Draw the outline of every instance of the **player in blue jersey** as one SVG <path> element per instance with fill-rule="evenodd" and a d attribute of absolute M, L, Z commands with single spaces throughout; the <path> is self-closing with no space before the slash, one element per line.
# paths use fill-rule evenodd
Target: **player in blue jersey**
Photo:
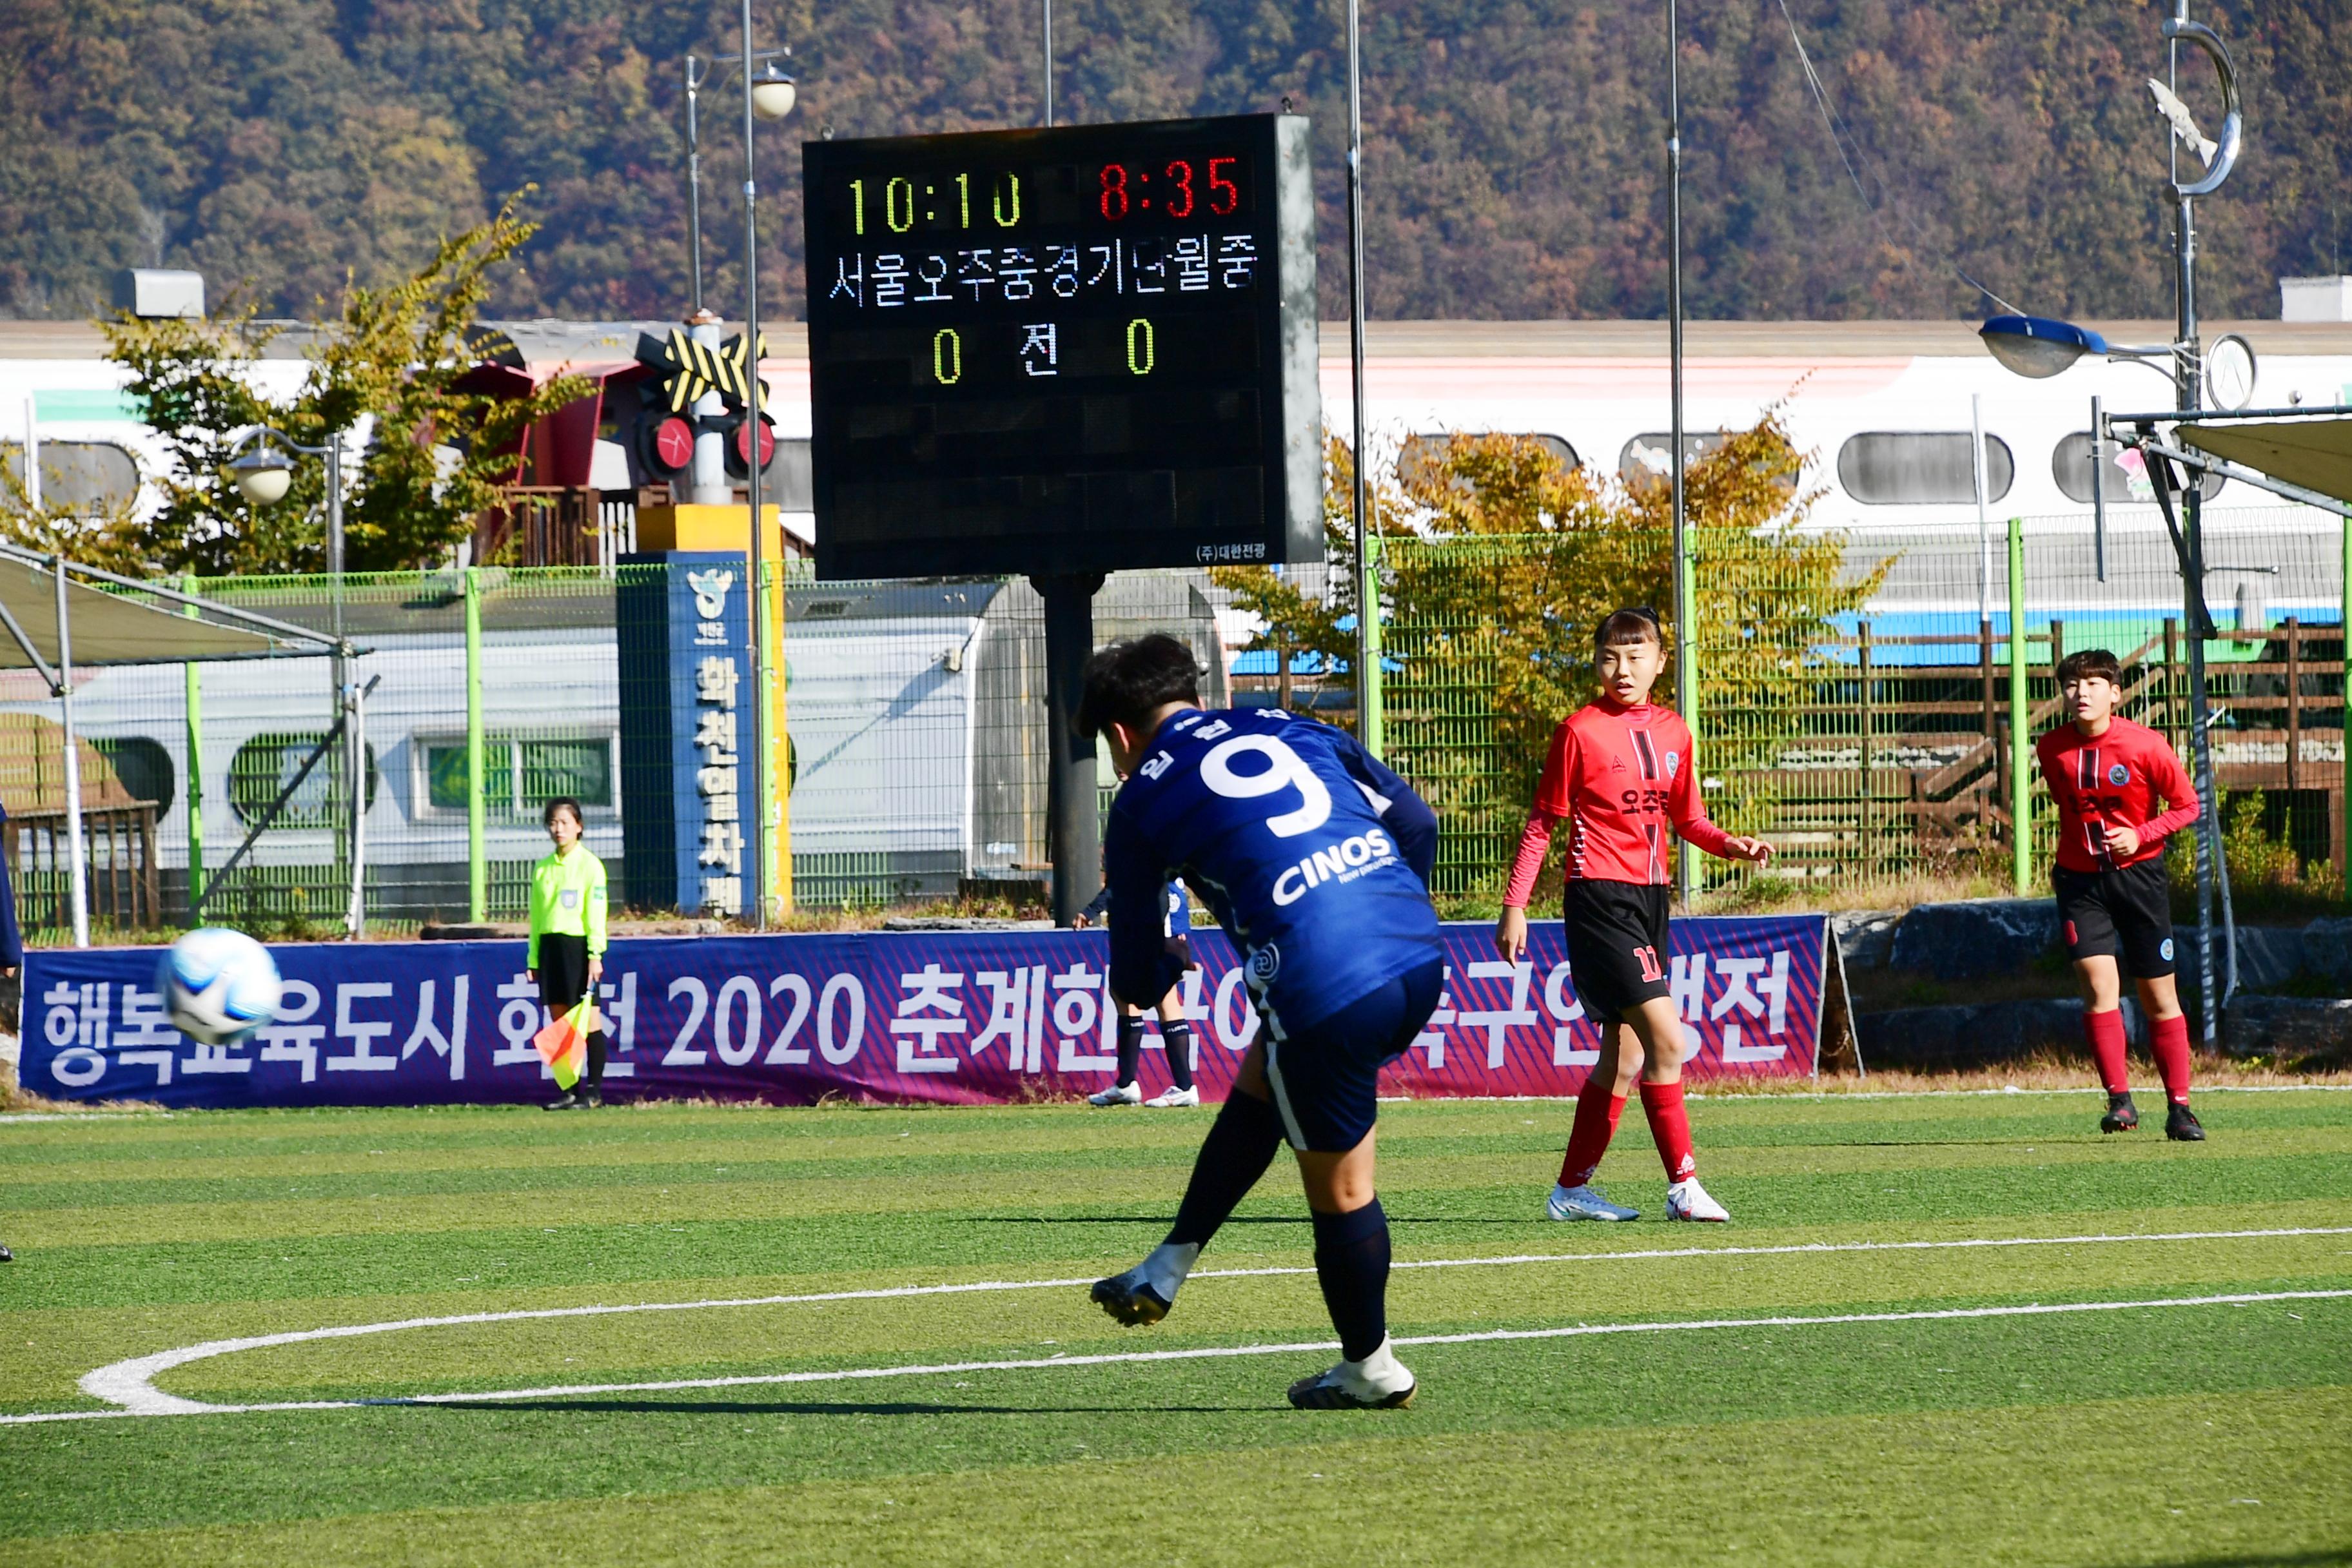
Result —
<path fill-rule="evenodd" d="M 1391 1242 L 1373 1182 L 1377 1071 L 1408 1047 L 1433 1011 L 1444 983 L 1439 927 L 1426 888 L 1435 854 L 1435 816 L 1407 785 L 1344 732 L 1276 709 L 1201 710 L 1196 665 L 1181 642 L 1157 635 L 1104 647 L 1088 661 L 1077 724 L 1083 733 L 1104 735 L 1125 782 L 1112 808 L 1105 841 L 1113 992 L 1143 1002 L 1164 995 L 1181 963 L 1163 942 L 1158 892 L 1180 875 L 1213 914 L 1241 956 L 1261 1026 L 1201 1151 L 1169 1237 L 1133 1270 L 1094 1285 L 1092 1298 L 1124 1324 L 1163 1319 L 1202 1248 L 1262 1174 L 1286 1138 L 1297 1156 L 1313 1219 L 1317 1271 L 1344 1354 L 1338 1365 L 1290 1385 L 1289 1401 L 1301 1408 L 1398 1407 L 1412 1399 L 1416 1383 L 1390 1345 L 1384 1311 Z"/>

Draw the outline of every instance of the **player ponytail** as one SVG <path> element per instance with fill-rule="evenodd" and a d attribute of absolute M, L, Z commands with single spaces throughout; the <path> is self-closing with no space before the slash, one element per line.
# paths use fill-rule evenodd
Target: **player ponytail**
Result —
<path fill-rule="evenodd" d="M 1092 654 L 1084 669 L 1082 697 L 1074 721 L 1080 735 L 1092 739 L 1114 721 L 1139 732 L 1154 711 L 1170 702 L 1199 703 L 1199 667 L 1184 643 L 1163 633 L 1114 642 Z"/>

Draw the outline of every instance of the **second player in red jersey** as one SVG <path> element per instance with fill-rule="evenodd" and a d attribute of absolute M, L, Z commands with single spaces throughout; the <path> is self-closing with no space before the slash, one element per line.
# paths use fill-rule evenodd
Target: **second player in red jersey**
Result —
<path fill-rule="evenodd" d="M 1668 883 L 1674 837 L 1723 858 L 1763 861 L 1773 852 L 1763 841 L 1728 835 L 1707 819 L 1698 788 L 1692 738 L 1681 717 L 1647 700 L 1664 659 L 1662 628 L 1648 610 L 1621 610 L 1605 618 L 1597 632 L 1595 661 L 1603 693 L 1559 725 L 1510 876 L 1496 934 L 1497 951 L 1515 963 L 1526 951 L 1526 906 L 1546 857 L 1556 820 L 1570 824 L 1564 919 L 1570 973 L 1577 997 L 1601 1032 L 1601 1058 L 1581 1091 L 1562 1171 L 1547 1206 L 1552 1219 L 1632 1220 L 1638 1212 L 1612 1203 L 1589 1185 L 1636 1083 L 1668 1177 L 1669 1218 L 1723 1221 L 1728 1215 L 1698 1184 L 1680 1082 L 1685 1042 L 1668 977 Z"/>
<path fill-rule="evenodd" d="M 2179 1004 L 2168 884 L 2162 858 L 2165 838 L 2196 820 L 2200 809 L 2198 794 L 2167 740 L 2114 712 L 2123 697 L 2120 664 L 2108 649 L 2085 649 L 2063 658 L 2056 672 L 2069 722 L 2040 737 L 2035 747 L 2042 776 L 2060 811 L 2060 834 L 2053 877 L 2063 937 L 2084 997 L 2084 1029 L 2110 1099 L 2101 1129 L 2111 1133 L 2136 1129 L 2138 1118 L 2129 1092 L 2118 959 L 2128 963 L 2148 1023 L 2151 1048 L 2168 1095 L 2168 1136 L 2179 1141 L 2202 1141 L 2204 1131 L 2189 1107 L 2190 1057 L 2187 1021 Z"/>

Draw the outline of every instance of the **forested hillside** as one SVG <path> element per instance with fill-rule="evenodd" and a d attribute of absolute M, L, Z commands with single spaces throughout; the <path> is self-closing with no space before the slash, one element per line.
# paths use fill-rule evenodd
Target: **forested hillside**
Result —
<path fill-rule="evenodd" d="M 0 0 L 0 316 L 86 315 L 121 265 L 194 266 L 219 294 L 240 280 L 270 313 L 307 314 L 349 276 L 382 281 L 528 182 L 544 229 L 491 304 L 502 315 L 675 317 L 687 297 L 680 57 L 735 47 L 733 0 Z M 1684 0 L 1690 310 L 1697 317 L 1953 317 L 1980 312 L 1957 268 L 2032 310 L 2104 316 L 2169 313 L 2164 132 L 2141 82 L 2163 66 L 2155 0 L 1787 0 L 1829 93 L 1852 132 L 1862 200 L 1809 92 L 1780 0 Z M 1366 8 L 1370 294 L 1378 317 L 1650 317 L 1663 312 L 1663 0 L 1370 0 Z M 803 107 L 760 146 L 768 309 L 799 312 L 798 142 L 826 125 L 847 136 L 1035 123 L 1041 106 L 1038 0 L 756 0 L 764 42 L 793 44 Z M 2210 314 L 2275 315 L 2277 275 L 2344 269 L 2352 251 L 2352 32 L 2342 0 L 2199 0 L 2234 50 L 2248 92 L 2248 147 L 2236 178 L 2203 209 L 2202 301 Z M 1327 315 L 1345 301 L 1341 156 L 1345 58 L 1339 0 L 1057 0 L 1055 28 L 1060 116 L 1088 121 L 1270 110 L 1288 94 L 1317 121 Z M 707 118 L 706 247 L 718 299 L 740 299 L 740 120 L 723 97 Z M 2220 114 L 2200 61 L 2184 90 L 2210 133 Z"/>

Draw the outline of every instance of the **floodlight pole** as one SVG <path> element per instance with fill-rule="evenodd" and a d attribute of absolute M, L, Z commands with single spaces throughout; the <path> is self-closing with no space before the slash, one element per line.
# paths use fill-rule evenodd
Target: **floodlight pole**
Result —
<path fill-rule="evenodd" d="M 1678 16 L 1677 0 L 1667 0 L 1668 75 L 1667 175 L 1668 179 L 1668 297 L 1670 365 L 1670 468 L 1675 685 L 1675 706 L 1693 736 L 1694 755 L 1686 761 L 1695 768 L 1699 723 L 1695 664 L 1695 583 L 1686 518 L 1683 297 L 1680 179 Z M 1698 889 L 1698 857 L 1686 846 L 1676 847 L 1677 894 L 1687 909 Z M 1693 779 L 1693 788 L 1703 793 L 1703 777 Z"/>
<path fill-rule="evenodd" d="M 1351 489 L 1358 603 L 1356 648 L 1359 696 L 1359 740 L 1377 758 L 1385 747 L 1377 548 L 1368 510 L 1364 364 L 1367 302 L 1364 286 L 1364 262 L 1360 0 L 1347 0 L 1349 118 L 1348 205 L 1350 254 L 1349 286 L 1352 445 Z"/>
<path fill-rule="evenodd" d="M 744 433 L 750 519 L 750 655 L 753 686 L 751 774 L 753 828 L 745 846 L 751 864 L 750 888 L 753 930 L 767 930 L 767 861 L 770 830 L 768 731 L 770 721 L 766 655 L 767 595 L 763 574 L 761 342 L 754 148 L 754 51 L 752 42 L 751 0 L 741 0 L 741 69 L 743 94 L 746 321 L 742 342 L 746 416 Z"/>
<path fill-rule="evenodd" d="M 2201 486 L 2191 474 L 2180 495 L 2185 616 L 2189 629 L 2193 779 L 2200 802 L 2196 846 L 2199 973 L 2202 1037 L 2207 1047 L 2218 1047 L 2221 1009 L 2235 984 L 2234 925 L 2211 755 L 2204 639 L 2204 563 L 2201 536 Z M 2185 414 L 2199 409 L 2201 398 L 2201 360 L 2194 287 L 2195 241 L 2193 205 L 2195 195 L 2217 185 L 2231 166 L 2226 159 L 2204 180 L 2184 184 L 2179 177 L 2179 139 L 2167 138 L 2172 185 L 2177 203 L 2176 246 L 2177 332 L 2173 365 L 2177 407 Z M 2172 20 L 2167 25 L 2169 82 L 2177 92 L 2179 38 L 2187 35 L 2202 46 L 2210 34 L 2188 21 L 2188 0 L 2175 0 Z M 2214 903 L 2219 889 L 2226 948 L 2224 982 L 2217 994 L 2213 942 Z M 2228 88 L 2231 69 L 2215 39 L 2210 51 Z M 2224 129 L 2224 140 L 2235 143 L 2232 127 Z"/>

